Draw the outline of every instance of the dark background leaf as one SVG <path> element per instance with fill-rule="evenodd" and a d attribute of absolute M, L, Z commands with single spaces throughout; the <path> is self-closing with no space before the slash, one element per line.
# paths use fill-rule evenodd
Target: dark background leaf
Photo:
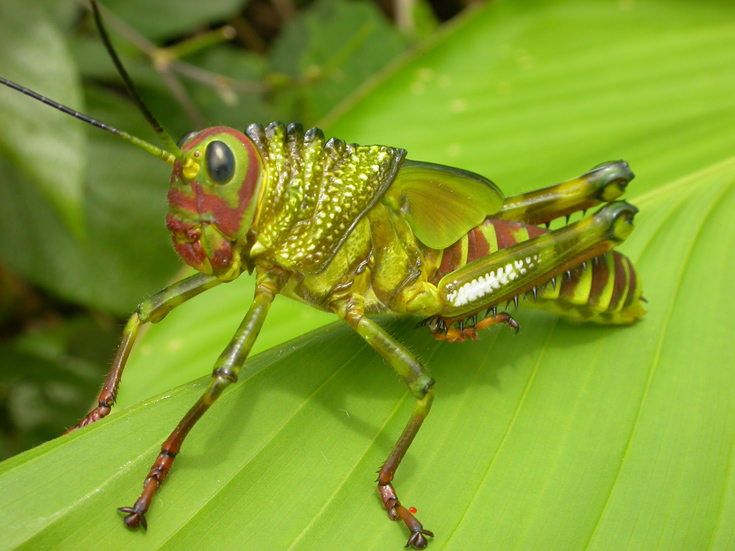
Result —
<path fill-rule="evenodd" d="M 154 2 L 143 0 L 109 0 L 103 4 L 117 16 L 133 24 L 140 33 L 152 39 L 162 39 L 174 37 L 189 32 L 192 28 L 205 27 L 211 23 L 221 22 L 236 14 L 247 2 L 247 0 L 209 0 L 203 3 L 195 0 L 158 0 Z"/>
<path fill-rule="evenodd" d="M 3 89 L 0 93 L 0 115 L 2 122 L 0 133 L 0 153 L 14 160 L 19 170 L 27 177 L 26 182 L 31 186 L 56 208 L 66 229 L 80 239 L 83 234 L 82 202 L 83 176 L 87 160 L 82 152 L 86 145 L 84 130 L 77 121 L 60 113 L 51 113 L 44 117 L 36 116 L 37 106 L 31 106 L 31 101 L 14 91 Z M 4 77 L 17 79 L 35 90 L 42 90 L 74 108 L 82 109 L 79 75 L 60 32 L 44 10 L 34 3 L 3 0 L 0 4 L 0 50 L 14 54 L 0 56 L 0 72 Z M 57 136 L 64 136 L 64 140 L 59 140 Z"/>
<path fill-rule="evenodd" d="M 91 326 L 116 341 L 122 321 L 110 322 L 110 315 L 127 316 L 140 301 L 168 283 L 180 268 L 164 225 L 168 166 L 120 140 L 49 109 L 19 93 L 0 89 L 0 195 L 0 282 L 0 334 L 12 351 L 26 333 L 60 330 L 72 316 L 87 316 Z M 275 70 L 272 51 L 285 39 L 292 48 L 309 50 L 310 37 L 297 32 L 298 38 L 286 38 L 312 10 L 324 10 L 318 5 L 306 7 L 304 17 L 297 13 L 276 19 L 278 34 L 263 34 L 265 51 L 246 50 L 241 45 L 253 38 L 253 22 L 272 14 L 265 5 L 239 12 L 246 2 L 211 2 L 194 10 L 179 2 L 134 3 L 104 3 L 108 30 L 144 99 L 175 138 L 205 125 L 224 124 L 242 128 L 253 122 L 267 123 L 275 119 L 311 121 L 300 104 L 312 110 L 314 84 L 297 71 L 287 76 Z M 101 43 L 87 10 L 75 1 L 29 3 L 22 0 L 2 0 L 0 23 L 0 74 L 97 118 L 157 144 L 156 137 L 125 95 L 120 78 Z M 373 5 L 328 2 L 337 15 L 329 22 L 346 29 L 367 13 L 372 23 L 380 22 L 381 47 L 374 54 L 367 70 L 356 56 L 324 59 L 306 54 L 309 69 L 330 62 L 330 70 L 346 78 L 328 100 L 336 103 L 359 85 L 363 77 L 380 69 L 398 52 L 387 45 L 400 45 L 397 31 L 384 22 Z M 272 327 L 261 341 L 271 345 L 312 328 L 311 313 L 305 315 L 303 326 Z M 14 438 L 28 446 L 41 440 L 27 438 L 16 414 L 3 429 L 10 445 L 2 456 L 20 448 Z M 76 404 L 69 404 L 69 418 L 83 415 L 93 397 L 87 388 Z M 99 358 L 91 345 L 86 358 L 97 367 L 96 380 L 101 380 L 110 358 Z M 330 44 L 340 53 L 353 35 L 346 33 L 332 37 Z M 8 401 L 15 391 L 15 382 L 0 392 Z M 69 423 L 66 416 L 57 418 L 57 434 Z M 7 361 L 22 373 L 23 361 Z M 0 399 L 0 408 L 18 409 Z M 329 105 L 323 100 L 318 108 L 323 114 Z"/>

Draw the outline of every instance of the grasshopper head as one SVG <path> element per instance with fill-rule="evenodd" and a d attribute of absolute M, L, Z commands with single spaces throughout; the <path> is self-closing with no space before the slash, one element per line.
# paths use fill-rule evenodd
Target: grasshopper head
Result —
<path fill-rule="evenodd" d="M 175 249 L 185 263 L 206 274 L 213 274 L 225 281 L 235 279 L 243 270 L 240 255 L 245 237 L 253 221 L 263 170 L 263 161 L 253 142 L 244 134 L 233 129 L 224 127 L 215 127 L 188 134 L 178 143 L 185 156 L 175 162 L 168 196 L 169 204 L 167 227 L 171 232 Z"/>

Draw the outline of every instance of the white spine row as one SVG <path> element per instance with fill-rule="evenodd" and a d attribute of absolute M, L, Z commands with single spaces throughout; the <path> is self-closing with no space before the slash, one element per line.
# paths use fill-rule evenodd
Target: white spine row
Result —
<path fill-rule="evenodd" d="M 453 306 L 458 307 L 468 304 L 485 297 L 492 296 L 515 280 L 540 264 L 540 257 L 538 253 L 499 267 L 462 285 L 458 289 L 448 293 L 447 297 Z"/>

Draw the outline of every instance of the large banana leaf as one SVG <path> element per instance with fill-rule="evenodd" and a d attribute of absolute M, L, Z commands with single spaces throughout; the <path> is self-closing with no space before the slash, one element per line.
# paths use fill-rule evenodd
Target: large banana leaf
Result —
<path fill-rule="evenodd" d="M 432 549 L 723 549 L 735 548 L 735 486 L 732 449 L 735 442 L 735 362 L 730 275 L 735 268 L 735 150 L 735 6 L 717 2 L 569 0 L 495 3 L 464 19 L 401 62 L 334 116 L 329 133 L 362 143 L 384 143 L 408 148 L 411 158 L 456 165 L 488 175 L 509 194 L 568 178 L 608 159 L 625 158 L 637 174 L 628 198 L 641 209 L 637 229 L 621 249 L 635 261 L 644 283 L 650 314 L 639 323 L 625 328 L 572 325 L 542 313 L 518 311 L 522 332 L 487 331 L 480 342 L 458 345 L 435 343 L 427 333 L 411 331 L 411 322 L 391 321 L 385 326 L 429 365 L 437 383 L 437 399 L 432 413 L 397 473 L 398 493 L 436 535 Z M 204 378 L 120 411 L 103 422 L 10 459 L 0 466 L 0 548 L 127 549 L 399 549 L 406 531 L 385 518 L 373 486 L 374 474 L 409 415 L 413 400 L 380 359 L 345 327 L 330 326 L 251 358 L 235 385 L 195 427 L 149 515 L 148 533 L 127 532 L 113 508 L 132 504 L 161 442 L 203 389 Z M 251 291 L 233 283 L 185 305 L 145 335 L 126 373 L 128 403 L 206 373 L 247 307 Z M 298 310 L 283 313 L 285 323 L 300 324 Z"/>

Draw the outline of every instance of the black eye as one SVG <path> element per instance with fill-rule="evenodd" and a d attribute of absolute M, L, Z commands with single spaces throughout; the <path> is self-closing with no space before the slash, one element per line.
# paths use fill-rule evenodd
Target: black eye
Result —
<path fill-rule="evenodd" d="M 189 140 L 199 133 L 195 131 L 186 134 L 181 137 L 177 143 L 177 146 L 181 149 Z"/>
<path fill-rule="evenodd" d="M 230 181 L 234 174 L 235 170 L 235 158 L 230 148 L 224 143 L 220 141 L 212 141 L 207 147 L 205 157 L 207 169 L 210 177 L 213 182 L 217 184 L 224 184 Z"/>

